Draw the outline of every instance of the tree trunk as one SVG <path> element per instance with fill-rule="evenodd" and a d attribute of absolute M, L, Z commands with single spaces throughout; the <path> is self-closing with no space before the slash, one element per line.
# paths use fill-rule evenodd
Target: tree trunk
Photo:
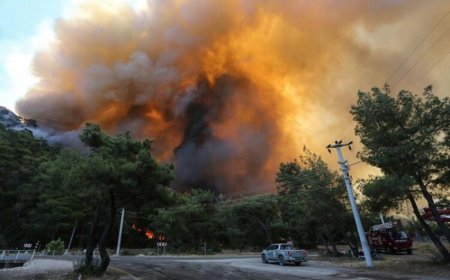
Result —
<path fill-rule="evenodd" d="M 331 244 L 333 251 L 334 256 L 340 256 L 340 252 L 338 251 L 337 246 L 335 241 L 332 241 Z"/>
<path fill-rule="evenodd" d="M 263 229 L 265 233 L 266 237 L 271 245 L 272 244 L 273 244 L 272 240 L 266 225 L 258 218 L 256 218 L 258 222 L 259 222 Z"/>
<path fill-rule="evenodd" d="M 429 207 L 432 213 L 434 219 L 442 232 L 449 243 L 450 243 L 450 231 L 446 224 L 442 221 L 441 216 L 437 210 L 437 208 L 433 200 L 432 196 L 428 191 L 425 185 L 421 179 L 417 179 L 420 188 L 423 195 L 427 201 Z"/>
<path fill-rule="evenodd" d="M 98 203 L 94 211 L 94 214 L 91 226 L 89 231 L 86 250 L 85 261 L 85 266 L 88 267 L 92 266 L 93 253 L 96 243 L 96 237 L 98 229 L 98 225 L 100 220 L 100 207 Z"/>
<path fill-rule="evenodd" d="M 331 251 L 328 246 L 328 242 L 326 240 L 323 236 L 322 234 L 322 241 L 324 244 L 329 255 L 330 254 L 331 256 Z"/>
<path fill-rule="evenodd" d="M 427 234 L 434 244 L 442 256 L 444 261 L 446 262 L 450 262 L 450 255 L 446 248 L 444 247 L 439 238 L 435 236 L 428 224 L 425 221 L 421 215 L 418 208 L 413 196 L 411 193 L 408 193 L 408 198 L 410 201 L 413 208 L 414 213 Z"/>
<path fill-rule="evenodd" d="M 101 259 L 101 262 L 99 267 L 99 271 L 100 273 L 104 273 L 109 265 L 110 261 L 110 259 L 105 246 L 110 233 L 112 228 L 114 224 L 115 218 L 116 213 L 115 200 L 114 194 L 112 190 L 110 190 L 110 213 L 108 221 L 106 226 L 105 227 L 101 237 L 98 243 L 99 251 Z"/>
<path fill-rule="evenodd" d="M 80 232 L 80 235 L 78 243 L 78 248 L 82 248 L 83 237 L 85 234 L 86 226 L 83 220 Z"/>
<path fill-rule="evenodd" d="M 347 242 L 350 249 L 350 252 L 353 257 L 358 257 L 359 253 L 358 246 L 358 242 L 355 242 L 355 236 L 353 232 L 354 231 L 350 231 L 347 235 Z"/>

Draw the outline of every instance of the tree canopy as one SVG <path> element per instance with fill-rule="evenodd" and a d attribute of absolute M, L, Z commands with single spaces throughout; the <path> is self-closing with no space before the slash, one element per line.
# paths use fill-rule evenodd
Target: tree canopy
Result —
<path fill-rule="evenodd" d="M 23 192 L 24 188 L 38 172 L 39 167 L 42 163 L 53 159 L 58 152 L 59 148 L 49 146 L 44 139 L 36 139 L 30 130 L 22 130 L 20 131 L 8 129 L 0 123 L 0 203 L 1 207 L 0 216 L 0 245 L 18 246 L 27 241 L 26 237 L 21 230 L 25 212 L 23 206 L 19 201 L 27 198 Z"/>
<path fill-rule="evenodd" d="M 422 98 L 406 90 L 400 91 L 396 97 L 392 97 L 387 85 L 384 89 L 374 88 L 369 92 L 359 92 L 357 104 L 352 106 L 351 113 L 357 123 L 355 131 L 364 146 L 362 151 L 358 155 L 363 161 L 380 168 L 387 177 L 383 178 L 376 178 L 366 185 L 365 193 L 373 198 L 377 196 L 384 199 L 383 203 L 385 207 L 392 207 L 396 200 L 408 199 L 413 207 L 416 216 L 446 260 L 450 262 L 450 255 L 437 237 L 432 234 L 431 230 L 421 217 L 414 198 L 419 193 L 426 200 L 436 222 L 446 238 L 450 242 L 450 231 L 441 219 L 433 199 L 433 192 L 448 192 L 450 161 L 449 131 L 450 127 L 450 101 L 448 97 L 442 99 L 432 94 L 431 86 L 426 88 Z"/>
<path fill-rule="evenodd" d="M 289 221 L 290 234 L 297 236 L 305 236 L 309 237 L 311 243 L 316 244 L 319 240 L 332 245 L 334 253 L 337 254 L 337 250 L 335 246 L 338 241 L 345 240 L 346 233 L 353 230 L 351 215 L 348 209 L 344 181 L 335 171 L 331 171 L 323 160 L 315 154 L 304 148 L 304 154 L 297 160 L 280 164 L 280 168 L 276 179 L 279 196 L 282 205 L 289 205 L 281 210 L 284 220 Z M 301 214 L 301 219 L 297 216 Z"/>

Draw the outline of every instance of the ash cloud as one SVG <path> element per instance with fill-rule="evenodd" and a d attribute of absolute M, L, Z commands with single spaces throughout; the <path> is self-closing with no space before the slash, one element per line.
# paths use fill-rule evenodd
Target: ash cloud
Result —
<path fill-rule="evenodd" d="M 325 154 L 325 146 L 339 137 L 352 140 L 349 111 L 359 88 L 367 89 L 384 83 L 387 73 L 400 63 L 402 56 L 417 39 L 415 33 L 409 36 L 404 30 L 416 26 L 416 33 L 423 34 L 434 22 L 430 16 L 449 8 L 446 1 L 435 1 L 431 4 L 420 1 L 347 1 L 345 5 L 337 1 L 243 1 L 176 0 L 172 1 L 148 1 L 146 9 L 136 10 L 119 1 L 89 1 L 81 3 L 79 13 L 71 18 L 60 19 L 55 22 L 55 39 L 46 50 L 36 53 L 32 64 L 39 81 L 15 107 L 24 118 L 33 119 L 57 141 L 72 140 L 86 122 L 97 122 L 110 133 L 129 131 L 136 137 L 155 139 L 155 155 L 162 161 L 173 161 L 176 165 L 176 183 L 179 188 L 194 186 L 210 187 L 223 192 L 272 184 L 279 163 L 296 157 L 303 145 L 320 154 Z M 329 162 L 336 166 L 335 158 L 325 157 Z"/>

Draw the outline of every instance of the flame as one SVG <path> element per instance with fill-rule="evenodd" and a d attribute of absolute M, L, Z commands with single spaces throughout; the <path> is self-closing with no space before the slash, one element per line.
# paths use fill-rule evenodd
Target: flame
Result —
<path fill-rule="evenodd" d="M 151 240 L 154 239 L 154 232 L 150 230 L 147 229 L 145 232 L 146 237 Z"/>
<path fill-rule="evenodd" d="M 157 239 L 157 240 L 162 241 L 166 241 L 166 237 L 162 234 L 158 234 Z"/>
<path fill-rule="evenodd" d="M 138 232 L 141 232 L 142 231 L 141 228 L 138 227 L 134 224 L 132 224 L 132 229 Z"/>
<path fill-rule="evenodd" d="M 351 1 L 345 5 L 335 1 L 250 1 L 226 0 L 220 1 L 176 0 L 172 1 L 149 1 L 147 7 L 136 10 L 119 1 L 110 2 L 94 1 L 81 4 L 79 13 L 72 18 L 60 19 L 55 23 L 55 40 L 47 50 L 36 53 L 33 63 L 34 73 L 40 80 L 17 105 L 18 112 L 27 118 L 36 119 L 41 126 L 56 133 L 81 129 L 85 122 L 97 122 L 110 132 L 131 131 L 135 137 L 153 138 L 155 142 L 155 154 L 161 161 L 175 161 L 177 186 L 211 186 L 224 192 L 271 183 L 279 163 L 294 158 L 304 143 L 314 151 L 325 152 L 324 146 L 344 133 L 343 129 L 349 122 L 348 110 L 358 87 L 375 85 L 398 54 L 397 49 L 391 55 L 385 50 L 376 50 L 372 40 L 366 40 L 371 31 L 419 13 L 425 4 L 393 2 Z M 365 62 L 362 66 L 354 62 L 362 57 Z M 371 71 L 366 66 L 372 62 L 375 66 Z M 380 62 L 380 53 L 386 59 Z"/>
<path fill-rule="evenodd" d="M 153 231 L 149 229 L 144 227 L 142 228 L 139 227 L 134 224 L 132 224 L 132 229 L 139 233 L 144 232 L 146 237 L 151 240 L 154 239 L 154 233 Z"/>

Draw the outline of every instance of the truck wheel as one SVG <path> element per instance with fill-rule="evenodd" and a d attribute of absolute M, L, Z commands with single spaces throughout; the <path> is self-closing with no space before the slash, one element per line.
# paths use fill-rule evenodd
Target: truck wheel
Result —
<path fill-rule="evenodd" d="M 278 262 L 280 266 L 284 266 L 284 257 L 280 255 L 278 258 Z"/>
<path fill-rule="evenodd" d="M 393 248 L 389 248 L 389 254 L 394 255 L 396 252 Z"/>
<path fill-rule="evenodd" d="M 407 251 L 406 251 L 408 255 L 411 255 L 412 253 L 412 249 L 407 249 Z"/>
<path fill-rule="evenodd" d="M 296 262 L 295 263 L 296 266 L 300 266 L 301 264 L 302 263 L 298 261 Z"/>
<path fill-rule="evenodd" d="M 262 262 L 264 263 L 268 263 L 268 262 L 267 258 L 265 254 L 262 254 Z"/>

